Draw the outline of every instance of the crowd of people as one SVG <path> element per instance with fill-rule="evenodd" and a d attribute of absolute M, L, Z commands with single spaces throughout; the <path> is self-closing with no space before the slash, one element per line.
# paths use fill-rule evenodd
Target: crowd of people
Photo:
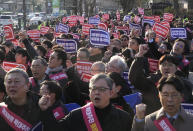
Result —
<path fill-rule="evenodd" d="M 38 41 L 34 41 L 24 29 L 14 34 L 19 43 L 16 45 L 10 40 L 3 39 L 0 44 L 0 130 L 5 131 L 23 131 L 38 130 L 51 131 L 55 130 L 60 131 L 131 131 L 170 131 L 168 130 L 176 131 L 190 131 L 192 127 L 193 118 L 192 114 L 186 112 L 181 105 L 181 103 L 193 103 L 192 91 L 193 87 L 193 23 L 191 20 L 174 17 L 169 23 L 169 28 L 184 28 L 187 34 L 187 38 L 171 38 L 169 32 L 166 38 L 159 36 L 150 23 L 141 23 L 145 15 L 133 14 L 129 14 L 130 18 L 127 21 L 110 16 L 108 20 L 101 18 L 101 23 L 105 24 L 110 37 L 110 43 L 107 45 L 95 45 L 90 42 L 89 35 L 84 33 L 82 26 L 89 21 L 85 19 L 83 24 L 78 20 L 75 25 L 71 26 L 68 33 L 60 33 L 58 37 L 55 26 L 61 23 L 68 25 L 69 21 L 64 22 L 60 18 L 40 25 L 39 29 L 43 26 L 50 28 L 45 34 L 41 35 Z M 66 48 L 56 43 L 56 39 L 71 40 L 77 41 L 77 51 L 72 53 L 66 52 Z M 124 98 L 124 96 L 133 94 L 137 92 L 141 92 L 141 104 L 136 105 L 134 110 Z M 8 70 L 5 67 L 4 62 L 16 63 L 14 64 L 23 65 L 24 69 L 19 66 Z M 77 103 L 80 107 L 70 111 L 66 105 L 70 103 Z M 132 28 L 131 24 L 137 25 L 141 28 Z M 72 38 L 75 33 L 79 38 Z M 92 28 L 98 29 L 96 25 Z M 85 74 L 90 77 L 85 78 Z M 103 16 L 97 15 L 99 18 Z"/>

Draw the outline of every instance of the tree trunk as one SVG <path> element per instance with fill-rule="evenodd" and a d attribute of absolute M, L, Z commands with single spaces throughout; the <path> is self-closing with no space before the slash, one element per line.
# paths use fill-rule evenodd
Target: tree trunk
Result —
<path fill-rule="evenodd" d="M 126 14 L 133 8 L 135 7 L 135 0 L 120 0 L 121 5 L 123 9 L 123 13 Z"/>
<path fill-rule="evenodd" d="M 176 15 L 180 15 L 180 13 L 179 8 L 180 10 L 178 0 L 173 0 L 174 4 L 174 10 Z"/>
<path fill-rule="evenodd" d="M 188 10 L 189 12 L 193 12 L 193 0 L 188 0 Z"/>

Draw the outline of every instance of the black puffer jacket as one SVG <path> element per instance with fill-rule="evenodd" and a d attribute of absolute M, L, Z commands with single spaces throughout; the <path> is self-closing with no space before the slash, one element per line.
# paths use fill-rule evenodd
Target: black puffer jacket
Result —
<path fill-rule="evenodd" d="M 40 119 L 39 117 L 40 113 L 40 109 L 38 105 L 37 98 L 31 95 L 28 95 L 27 103 L 25 105 L 19 106 L 14 104 L 9 97 L 7 98 L 6 99 L 5 104 L 6 104 L 8 109 L 14 113 L 19 116 L 23 119 L 29 123 L 33 126 L 37 124 L 38 123 Z M 1 115 L 0 117 L 0 130 L 5 131 L 14 131 L 14 129 L 12 129 L 2 117 Z"/>

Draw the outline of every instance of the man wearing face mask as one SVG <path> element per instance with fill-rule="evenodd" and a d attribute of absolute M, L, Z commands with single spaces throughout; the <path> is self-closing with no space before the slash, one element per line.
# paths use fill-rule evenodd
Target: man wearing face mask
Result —
<path fill-rule="evenodd" d="M 148 30 L 145 35 L 146 42 L 148 45 L 149 49 L 147 53 L 146 52 L 145 57 L 152 58 L 153 59 L 157 59 L 157 60 L 162 56 L 160 52 L 158 50 L 159 47 L 155 40 L 156 36 L 156 33 L 152 30 Z"/>

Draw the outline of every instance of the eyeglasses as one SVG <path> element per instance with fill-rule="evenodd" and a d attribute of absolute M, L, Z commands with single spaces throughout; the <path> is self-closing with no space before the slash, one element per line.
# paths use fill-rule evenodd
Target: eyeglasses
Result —
<path fill-rule="evenodd" d="M 172 97 L 170 98 L 174 99 L 178 97 L 180 95 L 176 93 L 172 94 L 165 93 L 161 93 L 161 95 L 163 98 L 167 98 Z"/>
<path fill-rule="evenodd" d="M 102 93 L 108 90 L 110 90 L 110 88 L 102 87 L 97 87 L 93 86 L 95 87 L 90 87 L 89 89 L 90 93 L 92 91 L 96 91 L 97 90 Z"/>

